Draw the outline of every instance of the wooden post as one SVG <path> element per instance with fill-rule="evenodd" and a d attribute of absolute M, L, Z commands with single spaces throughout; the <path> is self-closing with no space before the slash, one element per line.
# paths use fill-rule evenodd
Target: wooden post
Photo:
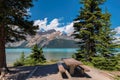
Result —
<path fill-rule="evenodd" d="M 72 65 L 70 67 L 70 73 L 71 75 L 75 73 L 74 72 L 75 67 L 76 66 Z"/>

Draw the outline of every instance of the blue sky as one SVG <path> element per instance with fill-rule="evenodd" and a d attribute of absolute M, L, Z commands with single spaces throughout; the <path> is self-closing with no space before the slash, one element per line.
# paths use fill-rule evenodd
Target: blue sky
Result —
<path fill-rule="evenodd" d="M 79 4 L 79 1 L 81 0 L 39 0 L 36 2 L 34 2 L 34 7 L 30 9 L 31 15 L 31 20 L 40 20 L 37 22 L 43 21 L 41 22 L 45 22 L 45 18 L 47 18 L 45 25 L 50 25 L 52 21 L 56 21 L 56 24 L 59 24 L 56 26 L 64 25 L 64 27 L 69 25 L 69 24 L 73 22 L 73 19 L 75 19 L 77 15 L 79 12 L 79 11 L 81 4 Z M 108 10 L 111 15 L 111 28 L 115 28 L 120 26 L 120 0 L 107 0 L 102 6 L 104 10 L 107 7 Z"/>
<path fill-rule="evenodd" d="M 49 18 L 48 19 L 48 21 L 50 21 L 55 18 L 62 18 L 62 19 L 61 21 L 65 23 L 67 23 L 73 21 L 73 20 L 76 16 L 78 13 L 80 5 L 79 6 L 79 1 L 77 0 L 38 0 L 40 1 L 33 3 L 35 4 L 33 8 L 31 10 L 32 16 L 31 14 L 32 18 L 30 18 L 34 20 L 39 19 Z"/>
<path fill-rule="evenodd" d="M 109 12 L 111 15 L 111 21 L 112 25 L 111 26 L 112 28 L 116 28 L 116 27 L 120 26 L 120 0 L 107 0 L 107 2 L 105 2 L 105 4 L 103 6 L 107 7 Z"/>

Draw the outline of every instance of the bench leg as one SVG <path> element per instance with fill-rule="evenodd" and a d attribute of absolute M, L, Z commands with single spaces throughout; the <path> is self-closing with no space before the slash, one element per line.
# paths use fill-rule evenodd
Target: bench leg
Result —
<path fill-rule="evenodd" d="M 85 73 L 83 69 L 82 68 L 81 72 L 83 76 L 84 74 Z"/>
<path fill-rule="evenodd" d="M 70 66 L 70 73 L 71 75 L 75 73 L 74 72 L 75 66 Z"/>

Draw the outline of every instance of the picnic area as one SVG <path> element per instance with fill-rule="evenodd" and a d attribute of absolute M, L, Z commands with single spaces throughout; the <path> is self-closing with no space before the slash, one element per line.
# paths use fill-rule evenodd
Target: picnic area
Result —
<path fill-rule="evenodd" d="M 4 77 L 4 80 L 12 80 L 10 79 L 15 80 L 113 80 L 113 77 L 112 79 L 113 74 L 107 73 L 109 72 L 99 70 L 92 67 L 87 66 L 83 64 L 83 63 L 76 60 L 72 58 L 65 58 L 67 59 L 62 59 L 56 63 L 54 64 L 45 65 L 31 66 L 15 67 L 17 68 L 11 67 L 9 68 L 11 72 L 8 75 L 7 73 Z"/>

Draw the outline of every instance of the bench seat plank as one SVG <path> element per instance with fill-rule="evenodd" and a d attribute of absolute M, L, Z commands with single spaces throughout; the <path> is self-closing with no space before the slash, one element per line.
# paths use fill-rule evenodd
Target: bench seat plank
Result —
<path fill-rule="evenodd" d="M 58 68 L 61 73 L 64 73 L 66 71 L 62 64 L 60 64 L 59 63 Z"/>
<path fill-rule="evenodd" d="M 86 72 L 90 72 L 90 70 L 87 66 L 83 65 L 79 65 L 80 69 L 81 68 Z"/>

